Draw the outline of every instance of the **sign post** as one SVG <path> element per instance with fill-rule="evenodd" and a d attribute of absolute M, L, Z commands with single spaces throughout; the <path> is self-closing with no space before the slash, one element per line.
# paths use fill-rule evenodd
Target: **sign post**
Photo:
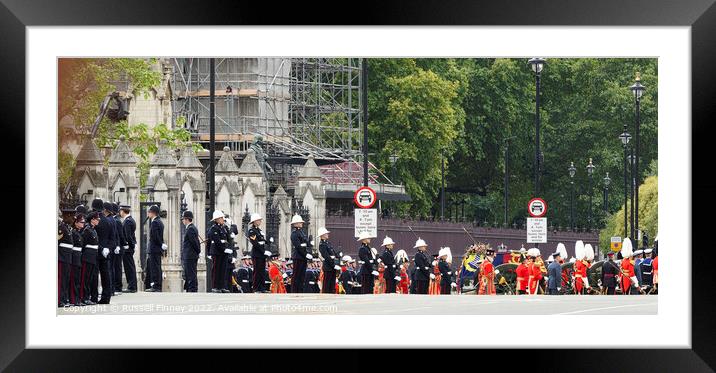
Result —
<path fill-rule="evenodd" d="M 527 243 L 533 243 L 537 244 L 542 243 L 547 243 L 547 220 L 546 216 L 547 208 L 547 202 L 541 198 L 533 198 L 528 203 L 528 212 L 531 217 L 527 218 Z"/>
<path fill-rule="evenodd" d="M 621 250 L 622 244 L 622 238 L 619 236 L 615 237 L 611 237 L 611 250 L 614 252 L 618 252 Z"/>
<path fill-rule="evenodd" d="M 356 238 L 362 233 L 367 233 L 373 237 L 377 237 L 377 209 L 372 208 L 377 201 L 377 194 L 373 189 L 367 186 L 363 186 L 357 190 L 354 195 L 354 201 L 357 207 L 354 211 L 354 233 Z"/>

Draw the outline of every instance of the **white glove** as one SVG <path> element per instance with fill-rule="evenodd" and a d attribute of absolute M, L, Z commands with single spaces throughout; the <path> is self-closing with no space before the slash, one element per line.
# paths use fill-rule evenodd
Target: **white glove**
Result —
<path fill-rule="evenodd" d="M 311 240 L 310 243 L 313 247 L 315 242 L 314 240 Z"/>
<path fill-rule="evenodd" d="M 452 282 L 451 285 L 452 288 L 456 288 L 457 286 L 458 285 L 454 282 Z"/>
<path fill-rule="evenodd" d="M 434 279 L 437 277 L 435 275 L 431 273 L 430 275 L 430 279 Z"/>
<path fill-rule="evenodd" d="M 585 287 L 588 288 L 590 288 L 589 281 L 588 282 L 588 277 L 584 277 L 583 279 L 585 283 Z"/>
<path fill-rule="evenodd" d="M 232 232 L 231 237 L 233 240 L 236 236 L 236 234 L 234 233 L 233 234 Z"/>
<path fill-rule="evenodd" d="M 394 280 L 399 281 L 401 280 L 401 277 L 400 276 L 396 276 L 395 275 Z"/>
<path fill-rule="evenodd" d="M 639 287 L 639 284 L 636 276 L 632 276 L 630 279 L 632 283 L 633 283 L 635 287 Z"/>
<path fill-rule="evenodd" d="M 379 276 L 379 272 L 378 272 L 374 270 L 375 271 L 370 272 L 375 276 Z"/>
<path fill-rule="evenodd" d="M 549 278 L 550 277 L 546 276 L 544 278 L 545 282 L 548 282 Z"/>
<path fill-rule="evenodd" d="M 109 253 L 110 252 L 108 248 L 103 248 L 102 255 L 106 258 L 108 257 Z"/>
<path fill-rule="evenodd" d="M 167 250 L 168 245 L 167 247 L 167 245 L 163 243 L 161 247 L 162 247 L 162 250 Z"/>
<path fill-rule="evenodd" d="M 228 248 L 224 250 L 224 253 L 228 254 L 232 254 L 233 252 L 233 250 L 232 249 L 228 249 Z"/>
<path fill-rule="evenodd" d="M 208 261 L 209 260 L 212 260 L 212 257 L 211 256 L 207 256 Z"/>
<path fill-rule="evenodd" d="M 433 261 L 432 264 L 433 266 L 437 265 L 437 261 Z"/>
<path fill-rule="evenodd" d="M 267 256 L 271 256 L 272 254 L 271 252 L 267 250 L 267 251 L 264 252 L 264 255 Z"/>
<path fill-rule="evenodd" d="M 313 258 L 314 257 L 310 254 L 307 254 L 306 257 L 308 260 L 312 260 Z"/>
<path fill-rule="evenodd" d="M 285 273 L 283 273 L 282 276 L 283 278 L 287 278 L 289 276 Z"/>
<path fill-rule="evenodd" d="M 373 260 L 369 260 L 369 263 L 373 264 L 371 263 L 375 262 Z"/>
<path fill-rule="evenodd" d="M 497 269 L 495 269 L 494 272 L 495 274 L 499 274 L 501 272 Z"/>
<path fill-rule="evenodd" d="M 234 264 L 238 261 L 237 260 L 236 258 L 232 258 L 231 263 Z"/>
<path fill-rule="evenodd" d="M 115 252 L 113 253 L 118 255 L 120 252 L 120 248 L 121 247 L 117 246 L 114 251 Z"/>
<path fill-rule="evenodd" d="M 380 263 L 382 262 L 382 259 L 378 258 L 380 259 L 377 259 L 377 262 Z"/>
<path fill-rule="evenodd" d="M 336 266 L 335 264 L 334 269 L 338 271 L 339 270 L 341 270 L 341 267 L 337 265 Z"/>

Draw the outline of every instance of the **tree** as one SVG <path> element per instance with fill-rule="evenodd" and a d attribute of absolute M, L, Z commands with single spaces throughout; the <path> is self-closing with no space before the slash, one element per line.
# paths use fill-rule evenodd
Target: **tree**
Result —
<path fill-rule="evenodd" d="M 640 227 L 648 236 L 652 243 L 658 232 L 658 176 L 648 176 L 639 188 L 639 220 Z M 604 252 L 610 248 L 610 238 L 613 236 L 625 237 L 624 222 L 624 208 L 622 207 L 619 211 L 612 215 L 608 221 L 606 226 L 600 233 L 600 246 Z M 641 243 L 637 246 L 641 248 Z"/>

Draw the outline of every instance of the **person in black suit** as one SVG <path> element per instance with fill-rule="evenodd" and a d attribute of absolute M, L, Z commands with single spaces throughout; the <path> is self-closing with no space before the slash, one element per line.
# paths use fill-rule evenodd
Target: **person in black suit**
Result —
<path fill-rule="evenodd" d="M 125 237 L 124 230 L 120 214 L 119 204 L 113 202 L 112 207 L 113 219 L 116 227 L 117 239 L 117 244 L 111 256 L 112 260 L 112 274 L 114 295 L 122 295 L 122 276 L 123 254 L 127 246 L 127 241 Z"/>
<path fill-rule="evenodd" d="M 149 242 L 148 245 L 150 287 L 144 291 L 151 292 L 162 292 L 162 273 L 161 260 L 167 248 L 163 238 L 164 226 L 159 215 L 161 211 L 157 205 L 151 205 L 148 211 L 148 216 L 150 220 Z"/>
<path fill-rule="evenodd" d="M 73 239 L 71 229 L 62 219 L 62 212 L 59 212 L 58 223 L 58 301 L 58 307 L 67 307 L 71 306 L 69 294 L 71 270 L 73 246 Z"/>
<path fill-rule="evenodd" d="M 233 249 L 230 245 L 230 231 L 225 225 L 225 215 L 219 210 L 215 210 L 212 215 L 213 225 L 209 228 L 208 237 L 212 251 L 213 262 L 212 271 L 212 293 L 229 293 L 226 273 L 229 260 L 233 253 Z"/>
<path fill-rule="evenodd" d="M 99 248 L 97 251 L 97 264 L 102 291 L 100 296 L 96 287 L 92 289 L 91 301 L 100 304 L 109 304 L 113 293 L 112 288 L 109 253 L 116 247 L 115 225 L 109 217 L 111 213 L 111 204 L 100 199 L 95 199 L 92 204 L 93 211 L 100 213 L 100 220 L 95 229 L 98 237 Z"/>
<path fill-rule="evenodd" d="M 425 241 L 421 239 L 418 239 L 413 247 L 419 249 L 415 256 L 415 277 L 416 289 L 415 287 L 416 294 L 428 294 L 428 284 L 430 279 L 436 277 L 432 272 L 432 265 L 426 254 L 427 245 Z"/>
<path fill-rule="evenodd" d="M 136 246 L 136 238 L 135 234 L 136 230 L 136 223 L 131 214 L 131 207 L 127 205 L 122 205 L 120 208 L 120 215 L 123 220 L 122 227 L 126 244 L 123 248 L 122 261 L 127 282 L 127 289 L 124 289 L 123 292 L 133 293 L 137 292 L 137 282 L 136 267 L 134 259 L 134 254 Z"/>
<path fill-rule="evenodd" d="M 198 259 L 201 251 L 200 246 L 200 241 L 198 235 L 198 230 L 193 223 L 193 212 L 186 210 L 182 215 L 182 222 L 186 227 L 182 243 L 181 258 L 185 281 L 184 289 L 188 292 L 198 292 L 197 267 Z"/>
<path fill-rule="evenodd" d="M 96 211 L 88 214 L 87 219 L 87 223 L 82 231 L 82 242 L 83 246 L 81 255 L 82 265 L 80 276 L 80 299 L 83 304 L 88 305 L 96 305 L 98 281 L 97 277 L 98 275 L 97 265 L 99 244 L 98 235 L 94 228 L 100 223 L 100 214 Z M 95 301 L 91 300 L 92 297 Z"/>
<path fill-rule="evenodd" d="M 360 275 L 362 294 L 373 294 L 374 278 L 379 276 L 379 272 L 375 269 L 374 265 L 376 265 L 371 248 L 369 245 L 372 238 L 372 235 L 366 232 L 361 232 L 358 238 L 358 240 L 361 244 L 358 251 L 359 260 L 359 264 L 361 264 Z"/>
<path fill-rule="evenodd" d="M 614 256 L 614 252 L 610 250 L 607 254 L 607 260 L 603 263 L 602 268 L 602 285 L 606 290 L 606 295 L 614 295 L 617 284 L 617 276 L 621 271 L 613 260 Z"/>
<path fill-rule="evenodd" d="M 260 228 L 262 220 L 261 216 L 256 213 L 252 213 L 250 217 L 250 226 L 247 233 L 247 236 L 251 245 L 251 259 L 255 266 L 252 276 L 252 292 L 269 292 L 264 285 L 266 262 L 266 258 L 270 257 L 272 254 L 268 247 L 264 236 Z"/>
<path fill-rule="evenodd" d="M 83 243 L 82 238 L 82 230 L 84 229 L 85 223 L 84 214 L 80 213 L 77 213 L 74 218 L 72 229 L 72 238 L 73 244 L 72 259 L 72 263 L 70 275 L 70 302 L 76 306 L 84 306 L 80 298 L 81 290 L 80 276 L 81 277 L 82 262 L 81 260 Z"/>
<path fill-rule="evenodd" d="M 385 293 L 396 293 L 396 285 L 400 280 L 400 276 L 398 266 L 395 260 L 393 250 L 395 243 L 391 238 L 386 236 L 383 241 L 382 245 L 385 249 L 380 258 L 384 264 L 385 270 L 383 276 L 386 283 Z"/>
<path fill-rule="evenodd" d="M 251 256 L 245 254 L 242 258 L 240 267 L 234 271 L 234 277 L 242 293 L 252 293 L 252 288 L 253 270 L 251 267 Z"/>
<path fill-rule="evenodd" d="M 322 266 L 323 272 L 322 293 L 327 293 L 334 294 L 335 292 L 336 272 L 340 273 L 341 269 L 339 265 L 341 254 L 335 252 L 334 248 L 328 240 L 330 231 L 328 231 L 324 226 L 318 229 L 318 235 L 320 240 L 319 247 L 319 251 L 323 259 L 323 264 Z"/>

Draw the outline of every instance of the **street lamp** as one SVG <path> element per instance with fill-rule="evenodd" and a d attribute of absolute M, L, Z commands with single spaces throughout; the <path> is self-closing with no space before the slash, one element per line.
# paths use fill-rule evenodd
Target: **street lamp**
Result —
<path fill-rule="evenodd" d="M 445 198 L 445 188 L 444 169 L 445 165 L 444 154 L 444 150 L 442 150 L 441 153 L 441 191 L 440 196 L 441 210 L 440 217 L 441 215 L 441 220 L 444 220 Z"/>
<path fill-rule="evenodd" d="M 589 163 L 587 166 L 587 171 L 589 178 L 589 206 L 588 225 L 590 231 L 592 227 L 592 207 L 593 187 L 592 189 L 593 174 L 595 167 L 592 162 L 592 158 L 589 159 Z"/>
<path fill-rule="evenodd" d="M 629 190 L 630 204 L 630 212 L 629 216 L 630 228 L 630 237 L 635 237 L 635 202 L 634 195 L 636 187 L 635 184 L 635 173 L 634 171 L 636 160 L 634 153 L 634 149 L 633 145 L 630 149 L 630 153 L 627 158 L 630 167 L 631 181 Z"/>
<path fill-rule="evenodd" d="M 646 88 L 641 84 L 639 72 L 636 72 L 635 83 L 630 88 L 633 94 L 635 101 L 635 163 L 633 177 L 633 184 L 635 185 L 634 198 L 634 203 L 636 207 L 634 210 L 634 225 L 637 230 L 639 226 L 638 211 L 638 189 L 636 185 L 638 185 L 639 173 L 640 145 L 640 104 L 641 98 Z"/>
<path fill-rule="evenodd" d="M 570 202 L 570 226 L 571 230 L 574 230 L 574 179 L 573 179 L 576 173 L 576 167 L 575 167 L 573 162 L 571 162 L 571 164 L 568 170 L 570 178 L 571 189 Z"/>
<path fill-rule="evenodd" d="M 396 170 L 395 166 L 397 161 L 399 158 L 399 156 L 393 154 L 389 156 L 389 160 L 391 164 L 392 168 L 392 180 L 393 184 L 396 184 Z"/>
<path fill-rule="evenodd" d="M 608 194 L 609 186 L 611 182 L 611 180 L 609 176 L 609 173 L 607 171 L 606 175 L 603 180 L 604 184 L 604 210 L 605 214 L 608 214 Z"/>
<path fill-rule="evenodd" d="M 534 168 L 535 188 L 534 196 L 538 198 L 540 191 L 539 192 L 540 183 L 540 170 L 541 168 L 540 161 L 541 156 L 540 145 L 540 83 L 541 73 L 546 63 L 543 58 L 530 58 L 528 63 L 535 74 L 536 89 L 535 102 L 535 129 L 536 133 L 535 142 L 535 151 Z"/>
<path fill-rule="evenodd" d="M 628 202 L 627 193 L 628 184 L 627 173 L 627 156 L 628 144 L 632 136 L 627 132 L 626 124 L 624 124 L 623 133 L 619 135 L 619 138 L 622 143 L 624 150 L 623 168 L 624 176 L 624 232 L 625 236 L 628 234 L 627 229 L 628 224 L 627 219 Z"/>

